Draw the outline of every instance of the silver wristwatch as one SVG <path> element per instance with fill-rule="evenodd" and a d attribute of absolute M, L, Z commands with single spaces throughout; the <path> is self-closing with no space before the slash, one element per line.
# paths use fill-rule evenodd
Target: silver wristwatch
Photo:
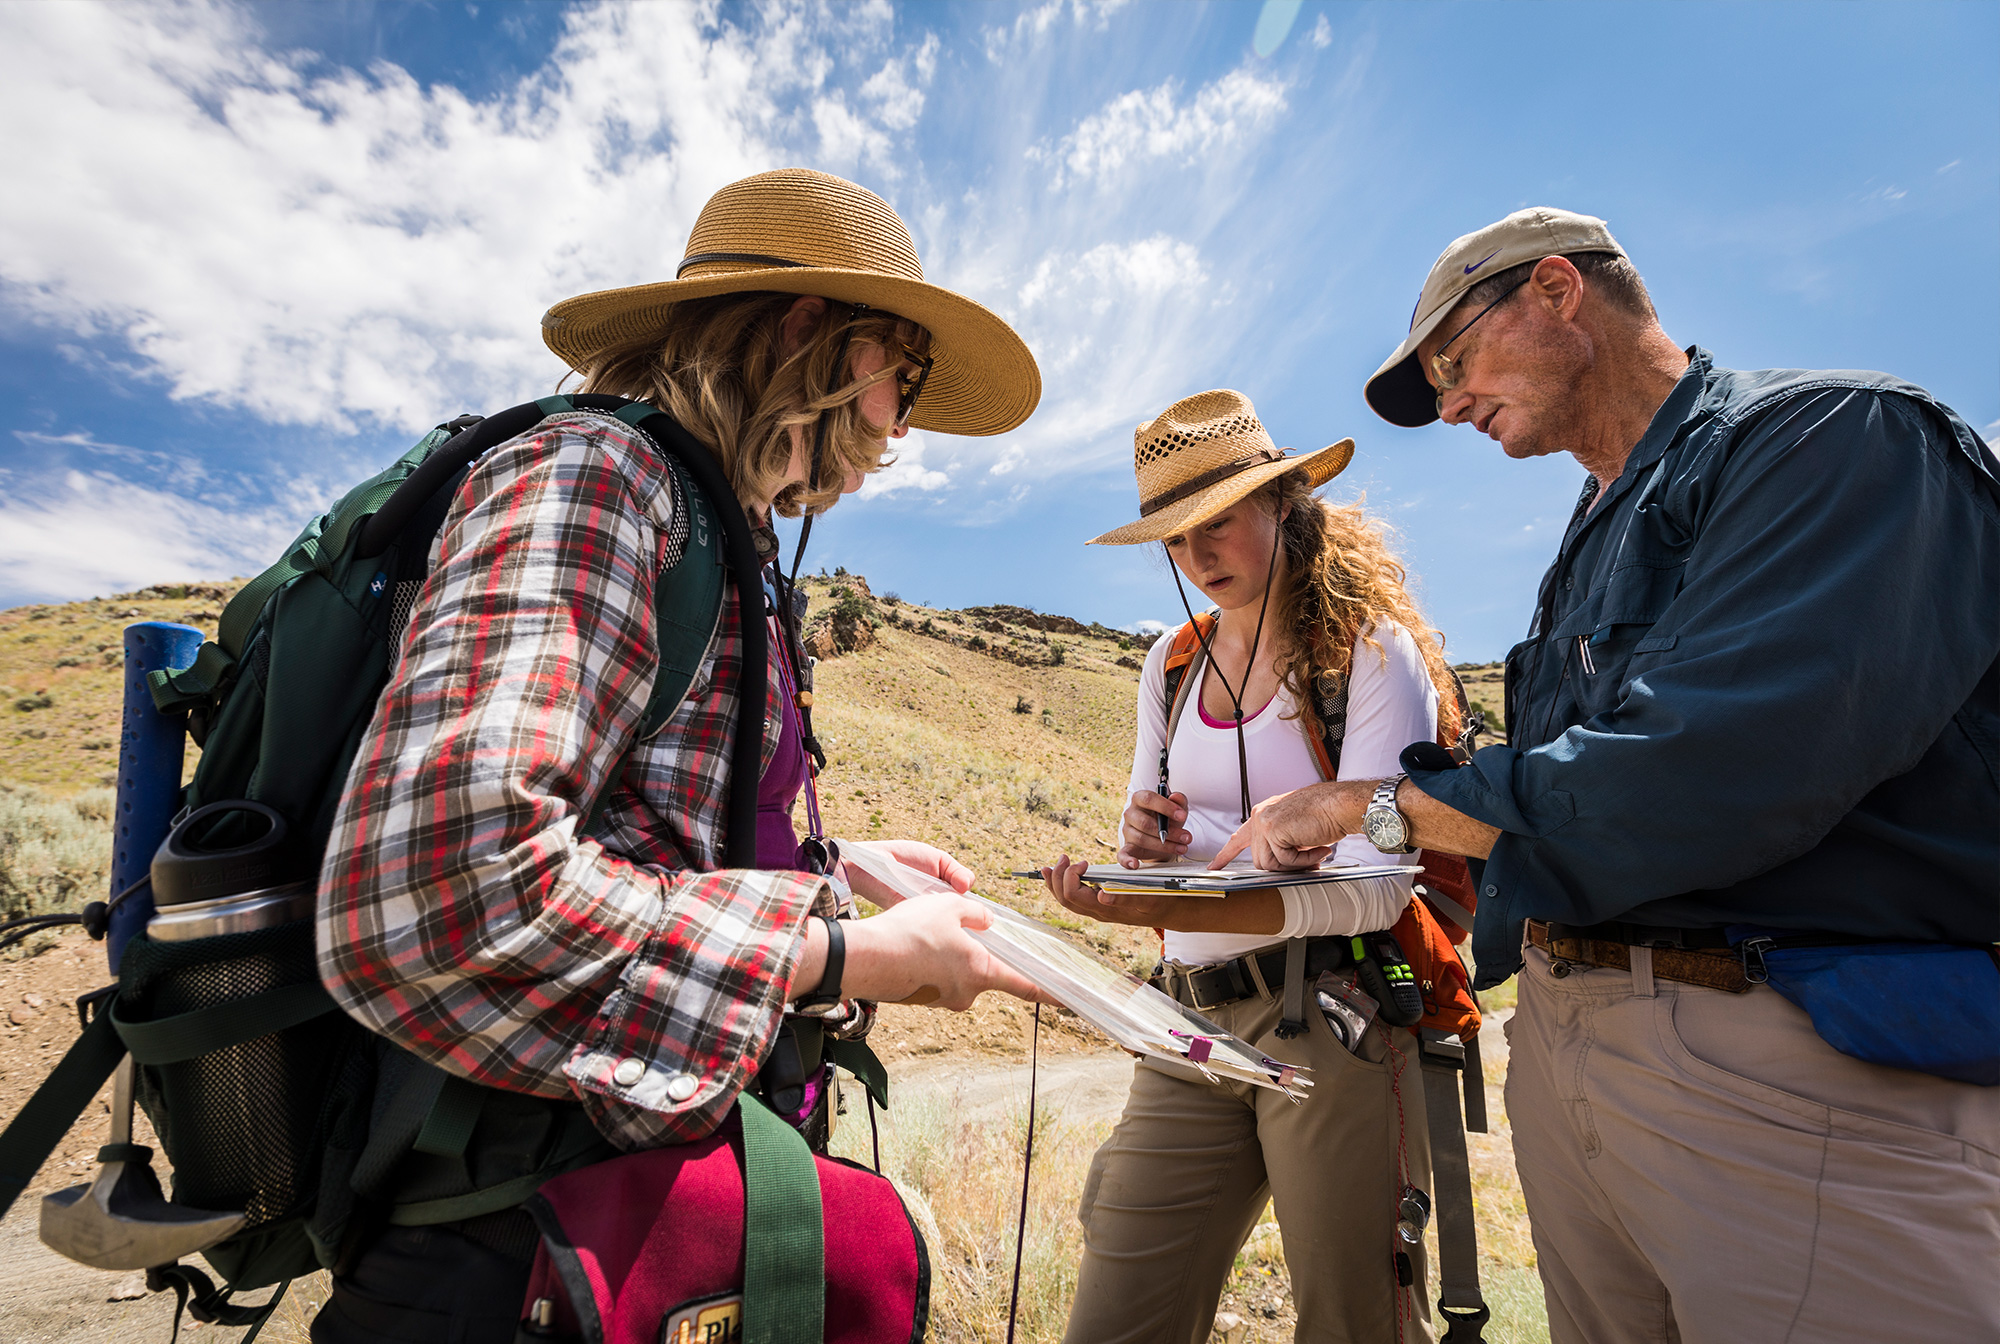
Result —
<path fill-rule="evenodd" d="M 1411 853 L 1417 848 L 1410 841 L 1410 830 L 1407 820 L 1395 805 L 1396 790 L 1407 774 L 1399 773 L 1381 782 L 1371 799 L 1363 818 L 1363 833 L 1373 846 L 1384 853 Z"/>

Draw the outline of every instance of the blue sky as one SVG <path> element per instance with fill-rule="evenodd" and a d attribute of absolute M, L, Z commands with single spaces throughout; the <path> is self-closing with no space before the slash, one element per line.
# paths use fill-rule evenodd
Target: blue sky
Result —
<path fill-rule="evenodd" d="M 1222 385 L 1246 391 L 1282 444 L 1309 448 L 1352 434 L 1359 452 L 1331 492 L 1365 497 L 1389 521 L 1456 658 L 1495 659 L 1516 639 L 1582 474 L 1567 457 L 1516 464 L 1469 429 L 1394 430 L 1367 412 L 1360 385 L 1398 340 L 1427 267 L 1450 239 L 1529 203 L 1604 215 L 1649 281 L 1668 332 L 1734 366 L 1879 367 L 1928 386 L 1992 439 L 2000 436 L 2000 96 L 2000 6 L 1988 4 L 1302 4 L 1225 4 L 721 5 L 376 4 L 342 3 L 0 6 L 0 461 L 0 604 L 88 596 L 165 580 L 255 572 L 311 513 L 438 420 L 543 394 L 562 372 L 537 339 L 538 314 L 561 296 L 669 275 L 703 199 L 747 172 L 799 163 L 855 178 L 887 197 L 911 224 L 929 275 L 1003 312 L 1039 355 L 1046 395 L 1029 424 L 998 440 L 913 435 L 900 462 L 816 528 L 812 562 L 866 572 L 878 589 L 947 606 L 1006 600 L 1121 625 L 1178 614 L 1162 561 L 1081 541 L 1132 516 L 1131 427 L 1185 394 Z"/>

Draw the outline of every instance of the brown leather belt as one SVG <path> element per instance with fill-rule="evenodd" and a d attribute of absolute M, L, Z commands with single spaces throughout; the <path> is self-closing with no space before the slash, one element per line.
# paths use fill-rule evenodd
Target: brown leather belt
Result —
<path fill-rule="evenodd" d="M 1670 930 L 1618 923 L 1579 927 L 1530 919 L 1526 921 L 1528 941 L 1551 956 L 1550 974 L 1563 979 L 1576 967 L 1630 970 L 1632 945 L 1649 946 L 1652 951 L 1652 973 L 1659 978 L 1735 993 L 1744 993 L 1751 987 L 1741 960 L 1717 930 Z"/>

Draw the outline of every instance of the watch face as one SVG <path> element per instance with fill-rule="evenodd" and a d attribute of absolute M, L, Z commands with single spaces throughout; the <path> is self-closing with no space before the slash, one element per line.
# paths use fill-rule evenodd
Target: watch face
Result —
<path fill-rule="evenodd" d="M 1368 809 L 1364 815 L 1364 835 L 1375 848 L 1384 852 L 1401 852 L 1407 844 L 1407 829 L 1401 815 L 1392 808 L 1377 806 Z"/>

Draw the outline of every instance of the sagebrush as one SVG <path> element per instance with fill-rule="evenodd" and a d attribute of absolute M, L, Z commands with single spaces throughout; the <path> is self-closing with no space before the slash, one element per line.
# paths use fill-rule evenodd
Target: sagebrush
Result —
<path fill-rule="evenodd" d="M 0 919 L 76 911 L 87 901 L 105 897 L 112 851 L 111 820 L 114 794 L 109 788 L 90 789 L 65 797 L 30 786 L 0 782 Z"/>

